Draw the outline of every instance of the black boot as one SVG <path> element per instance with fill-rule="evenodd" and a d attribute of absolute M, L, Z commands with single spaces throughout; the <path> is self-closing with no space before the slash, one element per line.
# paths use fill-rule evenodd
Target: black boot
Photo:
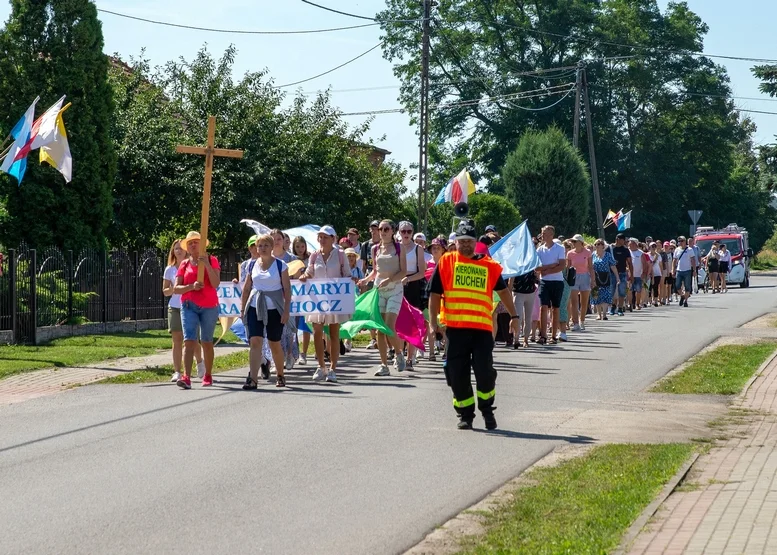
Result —
<path fill-rule="evenodd" d="M 472 425 L 473 419 L 471 418 L 466 418 L 462 416 L 459 416 L 459 421 L 456 427 L 460 430 L 470 430 L 472 429 Z"/>
<path fill-rule="evenodd" d="M 497 422 L 494 415 L 494 411 L 497 407 L 491 407 L 490 410 L 482 411 L 482 415 L 484 420 L 486 429 L 489 430 L 493 430 L 497 429 Z"/>

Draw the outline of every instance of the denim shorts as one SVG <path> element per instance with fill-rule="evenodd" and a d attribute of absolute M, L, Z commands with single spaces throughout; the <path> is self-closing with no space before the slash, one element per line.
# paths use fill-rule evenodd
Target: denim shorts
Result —
<path fill-rule="evenodd" d="M 636 293 L 638 293 L 642 291 L 643 285 L 643 281 L 641 277 L 634 277 L 633 280 L 632 287 L 632 291 Z"/>
<path fill-rule="evenodd" d="M 218 306 L 210 308 L 202 308 L 190 301 L 184 301 L 182 305 L 181 314 L 182 324 L 185 341 L 196 341 L 198 338 L 198 326 L 200 330 L 202 342 L 213 342 L 215 328 L 219 313 Z"/>
<path fill-rule="evenodd" d="M 626 298 L 627 284 L 627 279 L 628 275 L 626 272 L 618 273 L 619 277 L 619 284 L 617 285 L 618 297 L 622 298 Z"/>
<path fill-rule="evenodd" d="M 685 285 L 685 292 L 689 294 L 692 292 L 692 270 L 686 271 L 679 271 L 676 273 L 675 286 L 676 291 L 680 292 L 683 285 Z"/>
<path fill-rule="evenodd" d="M 591 277 L 590 273 L 577 273 L 575 279 L 575 283 L 570 290 L 583 292 L 591 291 Z"/>

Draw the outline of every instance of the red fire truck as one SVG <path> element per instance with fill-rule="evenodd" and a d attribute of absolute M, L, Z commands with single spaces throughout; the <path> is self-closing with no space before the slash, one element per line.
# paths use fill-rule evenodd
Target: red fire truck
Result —
<path fill-rule="evenodd" d="M 745 228 L 739 227 L 735 222 L 722 229 L 716 230 L 712 227 L 698 227 L 695 234 L 696 244 L 699 248 L 701 257 L 704 258 L 710 250 L 713 242 L 717 241 L 726 245 L 727 249 L 731 254 L 731 261 L 727 280 L 728 284 L 739 284 L 743 289 L 750 285 L 750 265 L 754 252 L 749 248 L 748 233 Z M 702 277 L 700 273 L 699 283 L 702 284 Z"/>

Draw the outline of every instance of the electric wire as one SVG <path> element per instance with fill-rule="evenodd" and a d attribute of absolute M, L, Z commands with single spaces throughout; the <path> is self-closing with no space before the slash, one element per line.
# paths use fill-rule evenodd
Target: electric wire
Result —
<path fill-rule="evenodd" d="M 312 2 L 308 0 L 300 0 L 304 3 L 317 8 L 330 12 L 349 17 L 381 23 L 405 23 L 420 22 L 424 20 L 422 19 L 387 20 L 385 21 L 372 17 L 364 16 L 338 10 Z"/>
<path fill-rule="evenodd" d="M 292 86 L 311 81 L 323 76 L 331 73 L 363 57 L 379 47 L 384 43 L 380 42 L 366 51 L 343 63 L 335 67 L 311 77 L 290 83 L 273 87 L 279 89 L 286 88 Z"/>

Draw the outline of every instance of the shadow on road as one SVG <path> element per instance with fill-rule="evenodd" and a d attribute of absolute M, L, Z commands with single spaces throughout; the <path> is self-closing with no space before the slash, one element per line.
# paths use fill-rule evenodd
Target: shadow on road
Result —
<path fill-rule="evenodd" d="M 579 435 L 569 436 L 563 436 L 523 432 L 499 429 L 490 431 L 477 429 L 475 431 L 489 435 L 498 436 L 516 439 L 533 440 L 564 441 L 573 444 L 591 444 L 596 442 L 596 439 L 588 436 Z"/>

